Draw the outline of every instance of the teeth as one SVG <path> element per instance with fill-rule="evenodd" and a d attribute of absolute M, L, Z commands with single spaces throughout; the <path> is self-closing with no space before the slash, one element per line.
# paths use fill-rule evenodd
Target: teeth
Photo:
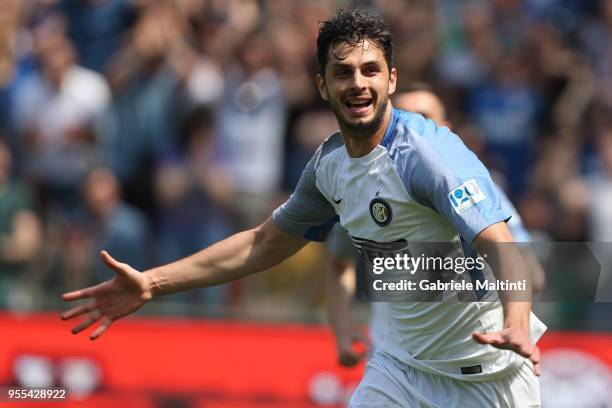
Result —
<path fill-rule="evenodd" d="M 365 107 L 370 105 L 370 101 L 365 101 L 367 102 L 358 102 L 360 103 L 352 102 L 347 102 L 347 105 L 350 107 Z"/>

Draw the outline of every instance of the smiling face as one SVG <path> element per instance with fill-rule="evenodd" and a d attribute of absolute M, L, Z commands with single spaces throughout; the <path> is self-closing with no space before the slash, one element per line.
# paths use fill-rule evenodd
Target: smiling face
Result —
<path fill-rule="evenodd" d="M 369 137 L 379 130 L 386 112 L 390 109 L 389 96 L 395 91 L 397 74 L 395 68 L 389 69 L 383 51 L 375 43 L 366 39 L 362 42 L 352 45 L 345 42 L 338 43 L 328 51 L 328 62 L 325 67 L 324 76 L 317 74 L 317 85 L 322 98 L 328 102 L 337 119 L 343 133 L 356 137 Z"/>

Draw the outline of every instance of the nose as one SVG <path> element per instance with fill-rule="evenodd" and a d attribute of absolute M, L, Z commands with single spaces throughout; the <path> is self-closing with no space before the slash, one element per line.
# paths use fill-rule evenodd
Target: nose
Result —
<path fill-rule="evenodd" d="M 350 86 L 352 90 L 356 90 L 361 91 L 365 89 L 366 87 L 366 79 L 359 70 L 355 70 L 351 78 Z"/>

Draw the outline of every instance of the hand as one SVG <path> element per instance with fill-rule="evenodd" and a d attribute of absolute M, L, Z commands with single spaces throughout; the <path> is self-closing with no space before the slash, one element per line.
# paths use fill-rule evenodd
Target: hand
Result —
<path fill-rule="evenodd" d="M 504 349 L 511 350 L 528 359 L 533 363 L 534 373 L 538 376 L 540 376 L 540 352 L 538 347 L 530 341 L 525 331 L 515 327 L 513 328 L 508 328 L 495 332 L 486 334 L 482 333 L 473 333 L 472 336 L 479 344 L 488 344 L 500 349 Z"/>
<path fill-rule="evenodd" d="M 105 264 L 116 272 L 116 276 L 112 279 L 95 286 L 67 293 L 62 296 L 64 301 L 72 301 L 80 299 L 91 299 L 89 302 L 71 309 L 61 314 L 62 320 L 68 320 L 84 314 L 88 314 L 87 318 L 72 329 L 72 333 L 76 334 L 100 320 L 100 324 L 92 334 L 89 339 L 94 340 L 101 336 L 110 326 L 112 322 L 135 311 L 153 297 L 148 284 L 148 280 L 146 276 L 124 263 L 116 262 L 106 251 L 102 251 L 100 255 Z"/>
<path fill-rule="evenodd" d="M 349 367 L 355 366 L 367 356 L 370 344 L 367 338 L 359 331 L 355 330 L 350 335 L 340 337 L 337 343 L 338 357 L 338 361 L 342 366 Z M 357 350 L 355 346 L 358 346 Z"/>

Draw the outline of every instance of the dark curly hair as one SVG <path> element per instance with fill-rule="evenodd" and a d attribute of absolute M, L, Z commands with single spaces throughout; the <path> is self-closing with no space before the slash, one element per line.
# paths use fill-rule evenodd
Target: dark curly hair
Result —
<path fill-rule="evenodd" d="M 348 10 L 339 9 L 331 19 L 321 22 L 317 39 L 317 54 L 320 72 L 323 76 L 327 64 L 328 50 L 340 43 L 345 42 L 351 45 L 358 45 L 366 38 L 376 43 L 383 52 L 390 71 L 393 65 L 392 35 L 387 25 L 381 16 L 360 9 Z"/>

